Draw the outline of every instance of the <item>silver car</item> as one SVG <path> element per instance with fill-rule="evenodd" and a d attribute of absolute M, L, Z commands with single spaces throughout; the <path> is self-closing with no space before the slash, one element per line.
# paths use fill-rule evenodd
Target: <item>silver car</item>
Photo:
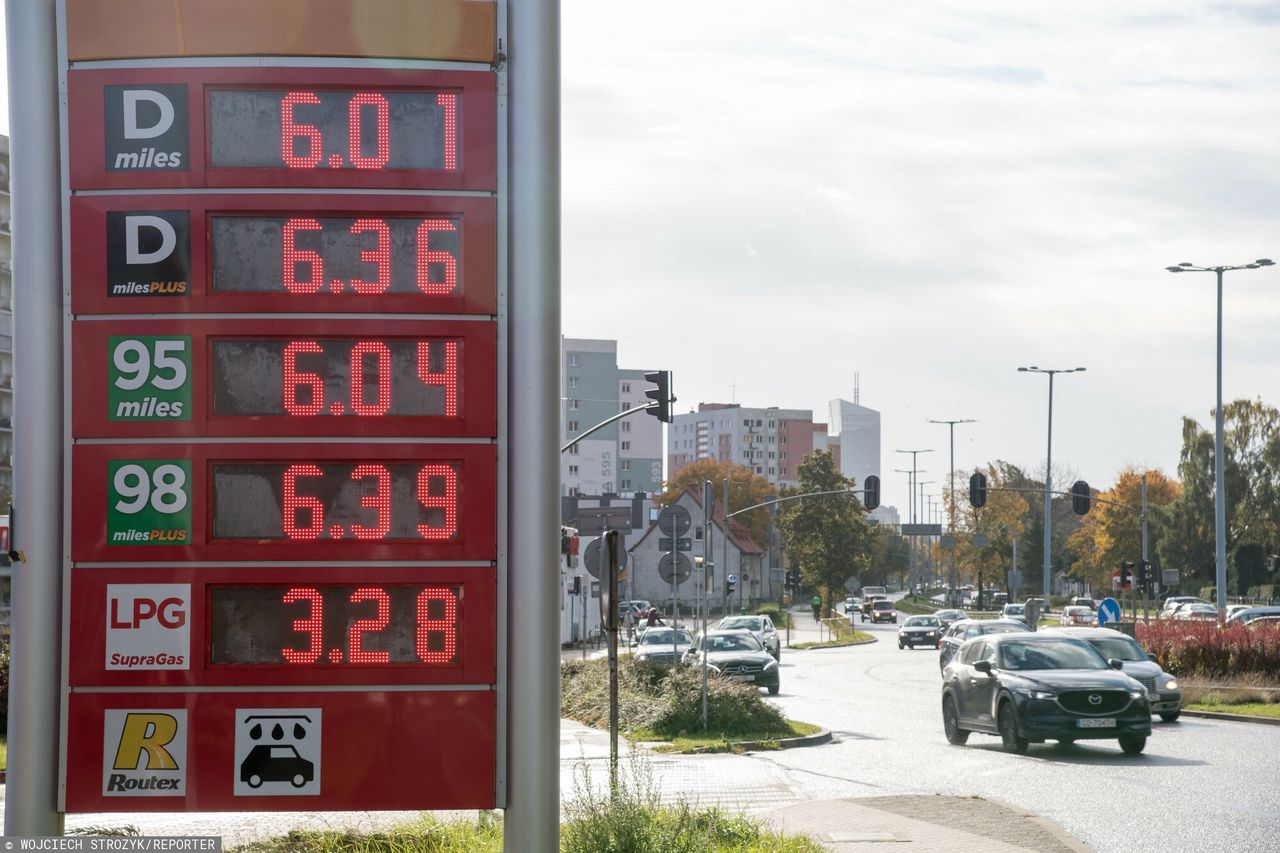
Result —
<path fill-rule="evenodd" d="M 770 617 L 765 615 L 739 615 L 723 617 L 715 630 L 748 630 L 775 660 L 780 660 L 780 639 Z"/>
<path fill-rule="evenodd" d="M 1172 722 L 1179 717 L 1182 704 L 1182 693 L 1176 678 L 1163 670 L 1141 647 L 1134 639 L 1109 628 L 1083 628 L 1063 627 L 1050 630 L 1084 640 L 1089 643 L 1107 660 L 1118 659 L 1123 663 L 1122 671 L 1146 686 L 1151 713 L 1159 715 L 1164 722 Z"/>

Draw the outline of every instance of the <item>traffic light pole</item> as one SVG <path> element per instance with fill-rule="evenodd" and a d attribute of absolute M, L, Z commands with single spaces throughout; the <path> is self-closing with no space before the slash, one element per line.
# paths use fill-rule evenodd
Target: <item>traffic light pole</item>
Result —
<path fill-rule="evenodd" d="M 625 410 L 598 423 L 577 436 L 559 449 L 561 453 L 567 452 L 570 448 L 590 435 L 608 425 L 628 416 L 641 412 L 646 412 L 659 409 L 660 404 L 655 402 L 639 407 Z"/>

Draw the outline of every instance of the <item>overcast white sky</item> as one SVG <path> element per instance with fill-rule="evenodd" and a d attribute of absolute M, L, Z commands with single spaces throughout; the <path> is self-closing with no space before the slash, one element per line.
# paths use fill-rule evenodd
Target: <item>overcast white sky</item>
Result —
<path fill-rule="evenodd" d="M 936 493 L 947 471 L 947 429 L 925 419 L 976 418 L 979 423 L 957 427 L 956 465 L 960 470 L 999 457 L 1033 469 L 1045 463 L 1047 380 L 1015 372 L 1018 365 L 1089 368 L 1087 373 L 1055 379 L 1054 459 L 1102 487 L 1127 463 L 1176 469 L 1182 414 L 1212 424 L 1215 302 L 1213 274 L 1169 275 L 1173 263 L 1231 264 L 1280 255 L 1280 6 L 1276 1 L 1084 0 L 1069 4 L 961 0 L 873 1 L 653 0 L 642 5 L 563 0 L 563 331 L 570 337 L 616 338 L 622 366 L 672 369 L 680 412 L 719 400 L 810 409 L 823 421 L 831 397 L 852 398 L 854 371 L 861 375 L 861 402 L 883 412 L 884 502 L 906 506 L 905 448 L 937 448 L 920 462 Z M 1228 273 L 1225 312 L 1225 395 L 1280 402 L 1280 275 L 1279 268 Z"/>

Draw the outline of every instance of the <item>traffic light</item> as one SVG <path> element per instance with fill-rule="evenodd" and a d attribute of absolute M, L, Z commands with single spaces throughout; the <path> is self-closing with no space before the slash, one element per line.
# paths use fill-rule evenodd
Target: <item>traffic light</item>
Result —
<path fill-rule="evenodd" d="M 1082 515 L 1087 514 L 1090 508 L 1091 492 L 1087 481 L 1079 480 L 1073 484 L 1071 489 L 1072 499 L 1072 507 L 1075 514 Z"/>
<path fill-rule="evenodd" d="M 864 485 L 864 489 L 863 504 L 867 510 L 875 510 L 880 504 L 880 485 L 879 476 L 871 475 L 865 478 Z"/>
<path fill-rule="evenodd" d="M 572 576 L 570 589 L 569 590 L 569 594 L 576 595 L 581 595 L 581 583 L 582 579 L 581 576 L 576 575 Z"/>
<path fill-rule="evenodd" d="M 1133 577 L 1132 569 L 1136 566 L 1133 561 L 1122 561 L 1120 565 L 1120 589 L 1126 589 L 1130 588 Z"/>
<path fill-rule="evenodd" d="M 786 587 L 791 590 L 795 590 L 799 588 L 800 582 L 800 570 L 798 566 L 792 566 L 787 570 L 786 579 Z"/>
<path fill-rule="evenodd" d="M 971 475 L 970 482 L 969 493 L 971 506 L 979 508 L 985 505 L 987 498 L 987 480 L 984 474 L 978 472 Z"/>
<path fill-rule="evenodd" d="M 733 595 L 736 591 L 736 586 L 737 582 L 735 576 L 731 576 L 726 579 L 726 593 L 729 595 Z"/>
<path fill-rule="evenodd" d="M 661 370 L 645 373 L 644 375 L 647 382 L 654 383 L 655 388 L 646 390 L 646 396 L 658 403 L 657 407 L 648 409 L 649 413 L 655 416 L 662 422 L 671 423 L 671 404 L 675 399 L 671 394 L 670 371 Z"/>
<path fill-rule="evenodd" d="M 1151 562 L 1144 560 L 1137 562 L 1137 577 L 1139 585 L 1144 588 L 1151 584 L 1152 579 Z"/>

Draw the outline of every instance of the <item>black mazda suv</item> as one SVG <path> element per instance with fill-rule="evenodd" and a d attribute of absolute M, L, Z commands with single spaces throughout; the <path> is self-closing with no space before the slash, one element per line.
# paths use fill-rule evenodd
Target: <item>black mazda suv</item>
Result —
<path fill-rule="evenodd" d="M 1089 643 L 1067 636 L 1042 633 L 1021 632 L 980 636 L 965 643 L 943 672 L 942 711 L 945 735 L 951 744 L 963 745 L 972 731 L 1000 736 L 1007 751 L 1025 755 L 1029 744 L 1053 740 L 1066 744 L 1085 739 L 1117 739 L 1123 752 L 1132 756 L 1142 752 L 1152 728 L 1146 687 L 1120 671 L 1121 661 L 1104 659 Z"/>

